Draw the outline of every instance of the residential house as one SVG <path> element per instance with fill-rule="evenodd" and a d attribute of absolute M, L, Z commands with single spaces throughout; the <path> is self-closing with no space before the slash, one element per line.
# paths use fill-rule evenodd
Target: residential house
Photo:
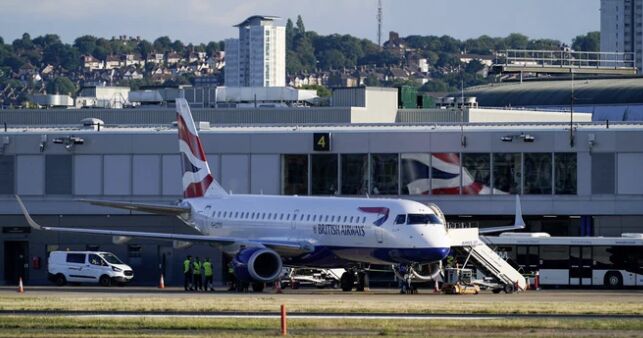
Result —
<path fill-rule="evenodd" d="M 123 64 L 118 56 L 111 55 L 107 56 L 107 57 L 105 61 L 105 65 L 104 69 L 108 70 L 121 68 Z"/>
<path fill-rule="evenodd" d="M 145 61 L 146 61 L 146 63 L 160 64 L 163 63 L 164 58 L 164 54 L 160 53 L 149 53 L 147 57 Z"/>
<path fill-rule="evenodd" d="M 142 67 L 145 65 L 145 61 L 143 60 L 139 54 L 135 54 L 131 53 L 129 54 L 125 54 L 121 55 L 121 60 L 124 66 L 127 67 L 133 66 Z"/>
<path fill-rule="evenodd" d="M 175 52 L 169 52 L 166 58 L 166 64 L 171 65 L 173 65 L 185 60 L 181 57 L 181 55 Z"/>
<path fill-rule="evenodd" d="M 91 55 L 84 55 L 81 57 L 81 61 L 83 64 L 83 68 L 88 71 L 99 70 L 104 68 L 104 66 L 103 62 L 97 59 Z"/>

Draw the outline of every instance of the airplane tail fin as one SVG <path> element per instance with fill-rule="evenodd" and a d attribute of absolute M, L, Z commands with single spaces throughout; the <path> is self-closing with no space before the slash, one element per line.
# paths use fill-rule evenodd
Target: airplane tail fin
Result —
<path fill-rule="evenodd" d="M 188 103 L 185 99 L 177 99 L 176 101 L 179 148 L 181 154 L 182 170 L 182 180 L 183 196 L 186 198 L 191 198 L 207 196 L 219 196 L 226 195 L 225 191 L 216 181 L 212 175 L 195 125 L 190 110 Z"/>

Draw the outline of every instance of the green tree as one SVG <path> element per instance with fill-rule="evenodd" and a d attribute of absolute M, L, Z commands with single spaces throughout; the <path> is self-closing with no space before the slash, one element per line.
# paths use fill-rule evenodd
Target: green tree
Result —
<path fill-rule="evenodd" d="M 147 40 L 143 40 L 138 43 L 136 48 L 137 52 L 141 54 L 143 58 L 147 58 L 152 52 L 153 51 L 153 47 L 151 43 Z"/>
<path fill-rule="evenodd" d="M 27 33 L 23 33 L 22 37 L 19 39 L 14 40 L 12 44 L 14 50 L 17 51 L 21 51 L 30 50 L 34 48 L 34 44 L 29 34 Z"/>
<path fill-rule="evenodd" d="M 512 49 L 527 49 L 529 41 L 528 37 L 522 34 L 518 33 L 511 33 L 510 35 L 505 38 L 507 46 Z"/>
<path fill-rule="evenodd" d="M 326 70 L 333 69 L 337 69 L 345 67 L 346 62 L 346 58 L 345 58 L 343 53 L 336 49 L 329 49 L 331 50 L 326 50 L 322 52 L 319 58 L 320 62 L 320 68 Z"/>
<path fill-rule="evenodd" d="M 298 14 L 296 24 L 296 29 L 298 34 L 305 34 L 306 30 L 305 29 L 304 23 L 302 18 L 300 14 L 299 16 Z"/>
<path fill-rule="evenodd" d="M 429 92 L 445 92 L 449 91 L 449 87 L 447 83 L 439 79 L 433 79 L 431 80 L 430 80 L 426 83 L 420 88 L 420 91 Z"/>
<path fill-rule="evenodd" d="M 474 74 L 484 69 L 484 66 L 480 61 L 476 60 L 471 60 L 470 62 L 466 64 L 464 71 L 467 73 Z"/>
<path fill-rule="evenodd" d="M 2 63 L 3 66 L 7 66 L 11 68 L 14 72 L 17 72 L 25 63 L 25 61 L 16 55 L 11 54 L 6 57 L 3 58 Z"/>
<path fill-rule="evenodd" d="M 169 37 L 165 36 L 163 36 L 158 38 L 153 42 L 153 46 L 156 51 L 163 53 L 168 51 L 171 49 L 172 43 Z"/>
<path fill-rule="evenodd" d="M 182 54 L 183 53 L 185 52 L 185 46 L 180 40 L 176 40 L 171 44 L 171 48 L 178 53 Z"/>
<path fill-rule="evenodd" d="M 314 53 L 314 48 L 311 42 L 306 35 L 300 34 L 295 38 L 294 46 L 295 44 L 295 52 L 296 52 L 304 70 L 311 71 L 317 68 L 317 60 Z"/>
<path fill-rule="evenodd" d="M 600 32 L 596 31 L 594 32 L 590 32 L 585 35 L 580 35 L 576 37 L 572 40 L 572 47 L 574 50 L 581 51 L 596 52 L 600 52 Z"/>
<path fill-rule="evenodd" d="M 58 35 L 54 34 L 45 34 L 47 35 L 37 37 L 37 38 L 33 39 L 34 44 L 39 46 L 43 49 L 49 46 L 56 44 L 60 44 L 62 43 Z"/>
<path fill-rule="evenodd" d="M 289 50 L 293 48 L 294 35 L 295 35 L 294 29 L 294 25 L 291 19 L 289 18 L 288 18 L 285 30 L 286 40 L 286 46 L 287 50 Z"/>
<path fill-rule="evenodd" d="M 75 39 L 73 46 L 78 49 L 79 53 L 85 55 L 91 55 L 96 47 L 96 44 L 97 38 L 93 36 L 89 35 L 85 35 Z"/>
<path fill-rule="evenodd" d="M 559 40 L 547 39 L 538 39 L 534 40 L 529 40 L 528 44 L 527 49 L 534 50 L 557 50 L 561 47 L 561 42 Z"/>
<path fill-rule="evenodd" d="M 296 74 L 301 73 L 304 71 L 304 67 L 301 62 L 297 53 L 291 50 L 287 50 L 286 61 L 286 69 L 288 74 Z"/>
<path fill-rule="evenodd" d="M 80 56 L 78 50 L 68 45 L 60 43 L 56 43 L 48 46 L 44 49 L 43 54 L 43 62 L 54 65 L 59 65 L 68 70 L 77 70 L 80 66 Z"/>
<path fill-rule="evenodd" d="M 205 50 L 206 52 L 209 56 L 213 55 L 217 52 L 221 50 L 221 46 L 216 42 L 209 42 L 207 45 Z"/>
<path fill-rule="evenodd" d="M 332 93 L 329 89 L 322 85 L 305 85 L 300 88 L 304 89 L 315 90 L 317 91 L 317 96 L 322 97 L 330 97 Z"/>
<path fill-rule="evenodd" d="M 92 54 L 96 59 L 105 61 L 110 52 L 110 51 L 104 47 L 100 46 L 97 46 L 94 50 Z"/>
<path fill-rule="evenodd" d="M 381 85 L 379 79 L 373 74 L 369 74 L 364 80 L 364 84 L 367 86 L 379 86 Z"/>
<path fill-rule="evenodd" d="M 66 94 L 72 96 L 76 91 L 76 87 L 74 83 L 70 79 L 66 77 L 56 77 L 56 78 L 48 82 L 46 86 L 47 92 L 51 94 Z"/>

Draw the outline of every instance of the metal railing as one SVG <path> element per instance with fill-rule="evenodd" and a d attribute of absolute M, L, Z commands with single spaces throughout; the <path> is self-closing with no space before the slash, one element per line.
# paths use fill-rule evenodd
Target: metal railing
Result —
<path fill-rule="evenodd" d="M 496 65 L 512 66 L 519 67 L 549 67 L 572 68 L 635 68 L 635 53 L 615 52 L 597 52 L 575 51 L 569 49 L 553 50 L 527 50 L 510 49 L 496 53 Z"/>

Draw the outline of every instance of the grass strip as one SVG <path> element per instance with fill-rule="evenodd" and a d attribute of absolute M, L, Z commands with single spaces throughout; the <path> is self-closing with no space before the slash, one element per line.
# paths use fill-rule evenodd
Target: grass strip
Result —
<path fill-rule="evenodd" d="M 639 336 L 643 329 L 643 320 L 544 320 L 540 319 L 498 320 L 382 320 L 360 319 L 290 319 L 289 324 L 289 334 L 299 336 L 389 336 L 424 336 L 428 335 L 445 336 L 566 336 Z M 279 320 L 271 319 L 219 319 L 197 318 L 88 318 L 29 316 L 1 316 L 0 321 L 0 337 L 72 337 L 103 336 L 108 337 L 153 336 L 159 337 L 210 336 L 234 337 L 245 336 L 273 336 L 279 334 Z"/>

